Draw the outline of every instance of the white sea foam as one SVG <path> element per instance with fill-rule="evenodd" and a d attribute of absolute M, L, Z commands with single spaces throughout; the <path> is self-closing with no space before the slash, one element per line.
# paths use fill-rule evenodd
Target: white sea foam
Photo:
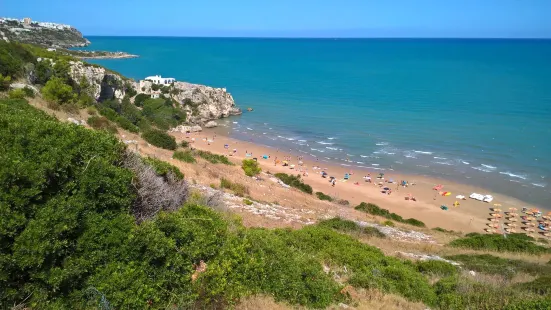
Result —
<path fill-rule="evenodd" d="M 486 169 L 482 167 L 470 167 L 473 169 L 484 172 L 492 172 L 492 170 Z"/>
<path fill-rule="evenodd" d="M 537 187 L 543 187 L 541 188 L 546 187 L 546 184 L 538 183 L 537 183 L 530 183 L 533 185 Z"/>
<path fill-rule="evenodd" d="M 342 166 L 347 166 L 348 167 L 352 165 L 344 164 L 339 164 Z"/>
<path fill-rule="evenodd" d="M 248 127 L 245 129 L 253 131 L 251 130 L 254 130 Z"/>
<path fill-rule="evenodd" d="M 464 164 L 468 165 L 471 163 L 464 161 L 460 161 Z"/>
<path fill-rule="evenodd" d="M 329 140 L 337 139 L 334 137 L 328 137 L 330 138 L 326 138 Z"/>
<path fill-rule="evenodd" d="M 433 154 L 432 152 L 424 151 L 413 150 L 413 152 L 420 154 L 432 155 Z"/>
<path fill-rule="evenodd" d="M 435 156 L 435 157 L 432 158 L 437 159 L 446 160 L 447 158 Z"/>
<path fill-rule="evenodd" d="M 351 157 L 356 156 L 351 154 L 346 154 L 346 155 Z"/>
<path fill-rule="evenodd" d="M 489 165 L 483 164 L 480 165 L 489 169 L 495 170 L 497 167 Z"/>
<path fill-rule="evenodd" d="M 517 183 L 521 183 L 521 181 L 517 180 L 510 179 L 509 181 L 512 182 Z"/>
<path fill-rule="evenodd" d="M 323 145 L 332 145 L 335 143 L 330 142 L 318 141 L 315 142 Z"/>
<path fill-rule="evenodd" d="M 378 146 L 385 146 L 389 144 L 388 142 L 380 142 L 375 144 Z"/>
<path fill-rule="evenodd" d="M 415 165 L 418 167 L 429 168 L 429 166 L 425 165 Z"/>
<path fill-rule="evenodd" d="M 380 164 L 370 164 L 373 166 L 380 166 Z"/>
<path fill-rule="evenodd" d="M 297 140 L 300 142 L 307 142 L 307 140 Z"/>
<path fill-rule="evenodd" d="M 453 166 L 453 163 L 447 162 L 443 162 L 435 161 L 437 162 L 433 162 L 437 164 L 446 165 Z"/>
<path fill-rule="evenodd" d="M 326 149 L 334 150 L 338 150 L 338 148 L 332 147 L 326 147 Z"/>
<path fill-rule="evenodd" d="M 290 141 L 294 141 L 296 139 L 294 138 L 285 138 Z"/>
<path fill-rule="evenodd" d="M 404 157 L 409 158 L 413 158 L 415 159 L 418 158 L 412 155 L 404 155 Z"/>
<path fill-rule="evenodd" d="M 231 122 L 234 124 L 238 124 L 238 122 Z"/>
<path fill-rule="evenodd" d="M 527 176 L 523 175 L 514 174 L 510 172 L 506 171 L 508 172 L 499 172 L 500 174 L 507 175 L 514 178 L 518 178 L 524 180 L 528 179 L 527 178 Z"/>
<path fill-rule="evenodd" d="M 370 157 L 365 155 L 360 155 L 360 157 L 365 158 Z"/>
<path fill-rule="evenodd" d="M 358 164 L 365 164 L 362 162 L 355 162 Z"/>

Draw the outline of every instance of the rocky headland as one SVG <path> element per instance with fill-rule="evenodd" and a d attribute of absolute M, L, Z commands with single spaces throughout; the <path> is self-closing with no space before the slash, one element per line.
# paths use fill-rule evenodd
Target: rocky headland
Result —
<path fill-rule="evenodd" d="M 23 43 L 34 44 L 45 47 L 56 48 L 60 48 L 81 47 L 89 45 L 90 41 L 83 37 L 82 33 L 72 26 L 63 24 L 47 22 L 42 22 L 32 21 L 29 17 L 21 20 L 10 18 L 0 18 L 0 38 L 6 41 L 15 41 Z"/>

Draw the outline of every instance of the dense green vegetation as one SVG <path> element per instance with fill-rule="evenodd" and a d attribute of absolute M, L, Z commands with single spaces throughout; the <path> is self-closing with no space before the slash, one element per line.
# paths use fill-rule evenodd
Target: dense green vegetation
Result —
<path fill-rule="evenodd" d="M 351 233 L 359 235 L 366 237 L 374 237 L 383 238 L 386 236 L 376 228 L 372 227 L 361 227 L 356 223 L 352 221 L 339 218 L 333 218 L 326 220 L 321 221 L 317 224 L 321 227 L 325 227 L 333 229 L 342 232 L 347 233 Z"/>
<path fill-rule="evenodd" d="M 155 129 L 151 129 L 142 133 L 142 138 L 149 143 L 155 146 L 165 149 L 170 150 L 174 150 L 178 147 L 174 137 L 170 135 L 163 131 Z"/>
<path fill-rule="evenodd" d="M 505 236 L 497 234 L 487 234 L 471 233 L 462 238 L 456 239 L 449 243 L 450 246 L 455 247 L 466 248 L 478 250 L 486 250 L 502 252 L 519 252 L 533 254 L 537 255 L 547 253 L 551 253 L 551 249 L 533 243 L 534 239 L 524 234 L 510 234 L 505 237 Z"/>
<path fill-rule="evenodd" d="M 470 255 L 462 254 L 460 255 L 445 256 L 446 259 L 459 262 L 467 269 L 488 274 L 496 274 L 508 277 L 509 278 L 518 273 L 525 273 L 533 275 L 543 274 L 547 274 L 551 275 L 551 265 L 534 263 L 516 259 L 508 259 L 495 256 L 488 254 L 468 254 Z"/>
<path fill-rule="evenodd" d="M 186 151 L 175 151 L 172 157 L 183 162 L 190 163 L 196 163 L 196 160 L 190 150 L 186 150 Z"/>
<path fill-rule="evenodd" d="M 184 178 L 184 174 L 176 167 L 170 164 L 155 158 L 149 157 L 145 158 L 144 159 L 144 160 L 148 165 L 152 167 L 158 176 L 159 175 L 165 177 L 165 178 L 169 177 L 169 174 L 172 174 L 175 178 L 179 180 L 183 180 Z"/>
<path fill-rule="evenodd" d="M 424 274 L 428 274 L 442 277 L 451 276 L 455 275 L 459 273 L 459 269 L 451 264 L 443 261 L 437 260 L 429 260 L 425 261 L 419 261 L 417 264 L 418 271 Z"/>
<path fill-rule="evenodd" d="M 222 164 L 231 166 L 235 165 L 226 157 L 227 156 L 214 154 L 208 151 L 196 150 L 195 150 L 191 152 L 194 152 L 192 153 L 202 158 L 211 163 L 216 164 Z"/>
<path fill-rule="evenodd" d="M 333 201 L 333 198 L 331 196 L 327 195 L 322 192 L 317 192 L 315 193 L 318 198 L 318 199 L 322 200 L 331 201 L 329 202 Z"/>
<path fill-rule="evenodd" d="M 274 175 L 284 183 L 290 186 L 298 189 L 305 193 L 312 194 L 313 192 L 312 188 L 310 185 L 303 183 L 300 174 L 295 175 L 291 175 L 283 173 L 277 173 Z"/>
<path fill-rule="evenodd" d="M 242 161 L 242 168 L 247 176 L 253 177 L 254 176 L 258 175 L 261 171 L 261 169 L 259 165 L 255 160 L 250 159 L 248 160 L 246 159 Z"/>
<path fill-rule="evenodd" d="M 403 223 L 418 227 L 425 227 L 424 223 L 416 219 L 411 218 L 407 219 L 403 219 L 400 215 L 393 213 L 386 209 L 381 208 L 375 204 L 362 202 L 361 204 L 355 207 L 355 209 L 364 212 L 374 215 L 383 217 L 394 221 Z"/>
<path fill-rule="evenodd" d="M 117 127 L 111 123 L 108 119 L 102 116 L 92 116 L 88 118 L 87 123 L 93 128 L 99 130 L 105 130 L 111 133 L 117 133 Z"/>

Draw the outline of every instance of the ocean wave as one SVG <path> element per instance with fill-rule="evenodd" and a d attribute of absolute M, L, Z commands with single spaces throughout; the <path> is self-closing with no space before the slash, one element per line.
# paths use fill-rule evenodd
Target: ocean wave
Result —
<path fill-rule="evenodd" d="M 341 166 L 345 166 L 349 167 L 352 165 L 344 164 L 340 164 Z"/>
<path fill-rule="evenodd" d="M 480 165 L 489 169 L 495 170 L 497 167 L 489 165 L 483 164 Z"/>
<path fill-rule="evenodd" d="M 408 158 L 412 158 L 415 159 L 418 158 L 413 155 L 404 155 L 404 157 Z"/>
<path fill-rule="evenodd" d="M 435 156 L 435 157 L 432 158 L 437 159 L 446 160 L 447 158 Z"/>
<path fill-rule="evenodd" d="M 464 164 L 468 165 L 471 163 L 464 161 L 460 161 Z"/>
<path fill-rule="evenodd" d="M 297 140 L 300 142 L 307 142 L 307 140 Z"/>
<path fill-rule="evenodd" d="M 427 165 L 415 165 L 418 167 L 429 168 L 429 166 Z"/>
<path fill-rule="evenodd" d="M 488 173 L 493 171 L 491 170 L 489 170 L 482 167 L 471 167 L 471 168 L 482 172 L 486 172 Z"/>
<path fill-rule="evenodd" d="M 387 142 L 380 142 L 375 144 L 378 146 L 386 146 L 390 144 Z"/>
<path fill-rule="evenodd" d="M 251 130 L 254 130 L 248 127 L 245 129 L 253 131 Z"/>
<path fill-rule="evenodd" d="M 238 124 L 238 122 L 231 122 L 234 124 Z"/>
<path fill-rule="evenodd" d="M 433 163 L 444 165 L 453 166 L 453 163 L 447 162 L 441 162 L 437 161 Z"/>
<path fill-rule="evenodd" d="M 507 175 L 514 178 L 517 178 L 525 180 L 527 179 L 527 176 L 523 175 L 519 175 L 515 174 L 512 173 L 507 171 L 508 172 L 499 172 L 500 174 Z"/>
<path fill-rule="evenodd" d="M 330 142 L 318 141 L 316 141 L 316 143 L 324 145 L 332 145 L 335 143 Z"/>
<path fill-rule="evenodd" d="M 346 154 L 346 155 L 351 157 L 356 156 L 351 154 Z"/>
<path fill-rule="evenodd" d="M 370 164 L 373 166 L 380 166 L 380 164 Z"/>
<path fill-rule="evenodd" d="M 517 180 L 510 179 L 509 181 L 512 182 L 517 183 L 521 183 L 521 181 Z"/>
<path fill-rule="evenodd" d="M 355 162 L 358 164 L 364 164 L 364 162 Z"/>
<path fill-rule="evenodd" d="M 360 155 L 360 157 L 365 158 L 371 157 L 369 156 L 363 155 Z"/>
<path fill-rule="evenodd" d="M 316 148 L 311 148 L 312 151 L 315 151 L 323 153 L 326 152 L 324 150 L 314 149 Z"/>
<path fill-rule="evenodd" d="M 326 138 L 329 140 L 333 140 L 337 138 L 334 137 L 333 137 Z"/>
<path fill-rule="evenodd" d="M 420 154 L 432 155 L 433 153 L 434 152 L 424 151 L 413 150 L 413 152 Z"/>
<path fill-rule="evenodd" d="M 538 183 L 530 183 L 533 185 L 537 187 L 542 187 L 542 188 L 546 187 L 546 184 Z"/>
<path fill-rule="evenodd" d="M 338 150 L 338 148 L 334 147 L 326 147 L 326 149 L 334 150 Z"/>

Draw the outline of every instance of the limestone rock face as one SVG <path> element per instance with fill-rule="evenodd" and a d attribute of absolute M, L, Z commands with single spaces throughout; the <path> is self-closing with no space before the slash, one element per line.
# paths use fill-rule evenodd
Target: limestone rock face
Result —
<path fill-rule="evenodd" d="M 125 94 L 123 79 L 118 75 L 106 71 L 105 68 L 92 66 L 79 61 L 70 61 L 70 75 L 75 83 L 80 83 L 81 79 L 85 78 L 89 85 L 88 92 L 94 99 L 99 100 L 110 98 L 122 99 Z"/>
<path fill-rule="evenodd" d="M 241 110 L 237 107 L 231 94 L 227 92 L 225 88 L 215 88 L 203 85 L 187 83 L 188 82 L 176 82 L 174 85 L 175 90 L 173 98 L 180 103 L 187 113 L 189 122 L 194 123 L 204 123 L 210 120 L 219 119 L 233 115 L 237 115 L 241 114 Z"/>
<path fill-rule="evenodd" d="M 218 126 L 218 124 L 214 121 L 208 121 L 204 126 L 204 127 L 209 128 L 213 128 Z"/>
<path fill-rule="evenodd" d="M 197 125 L 189 126 L 184 125 L 180 125 L 176 127 L 171 129 L 170 131 L 173 132 L 187 133 L 188 132 L 201 132 L 202 130 L 202 128 L 201 127 Z"/>

